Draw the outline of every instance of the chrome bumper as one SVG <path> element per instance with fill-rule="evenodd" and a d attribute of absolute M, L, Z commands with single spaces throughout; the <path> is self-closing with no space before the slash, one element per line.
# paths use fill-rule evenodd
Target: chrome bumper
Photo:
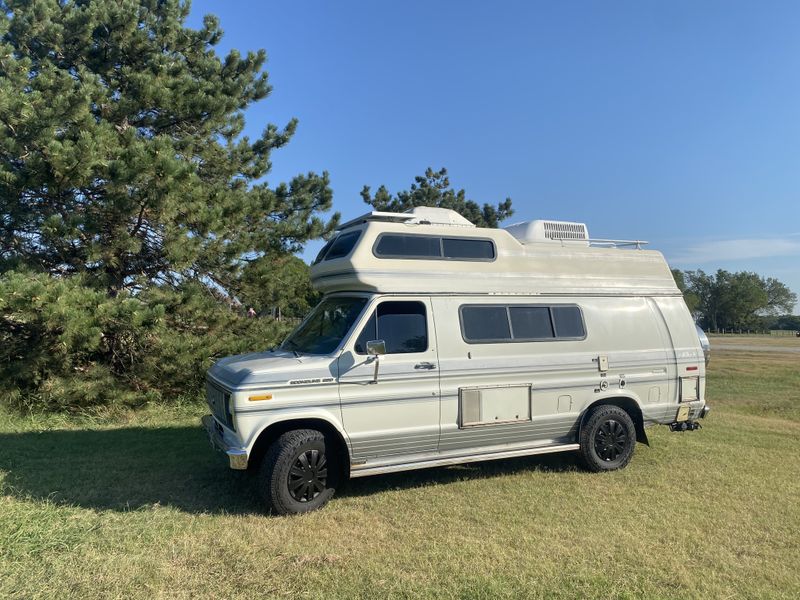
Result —
<path fill-rule="evenodd" d="M 214 448 L 223 452 L 228 456 L 230 469 L 238 470 L 246 470 L 248 465 L 248 457 L 246 449 L 228 444 L 224 439 L 221 426 L 214 420 L 213 416 L 209 414 L 201 418 L 202 423 L 208 433 L 211 443 Z"/>

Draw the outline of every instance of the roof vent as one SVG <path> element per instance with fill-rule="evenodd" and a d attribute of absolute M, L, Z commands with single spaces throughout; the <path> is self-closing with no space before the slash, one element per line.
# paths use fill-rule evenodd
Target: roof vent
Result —
<path fill-rule="evenodd" d="M 475 225 L 457 212 L 447 208 L 419 206 L 405 212 L 414 216 L 414 220 L 410 222 L 421 223 L 425 223 L 439 225 L 462 226 L 467 227 L 475 227 Z"/>
<path fill-rule="evenodd" d="M 589 236 L 587 226 L 583 223 L 543 220 L 535 220 L 511 225 L 503 228 L 523 244 L 539 242 L 554 242 L 576 244 L 589 246 Z"/>

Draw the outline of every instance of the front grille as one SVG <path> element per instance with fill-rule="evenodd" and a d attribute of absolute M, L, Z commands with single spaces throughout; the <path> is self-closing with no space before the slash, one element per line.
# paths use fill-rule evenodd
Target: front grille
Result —
<path fill-rule="evenodd" d="M 222 423 L 231 430 L 234 430 L 232 414 L 230 408 L 230 393 L 224 390 L 207 379 L 206 384 L 206 398 L 213 415 Z"/>

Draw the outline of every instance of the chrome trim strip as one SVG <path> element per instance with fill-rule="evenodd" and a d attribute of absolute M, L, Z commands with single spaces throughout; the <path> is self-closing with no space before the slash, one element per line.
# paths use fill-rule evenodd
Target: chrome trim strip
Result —
<path fill-rule="evenodd" d="M 440 466 L 444 466 L 508 458 L 578 450 L 580 446 L 575 443 L 546 446 L 540 446 L 490 452 L 479 454 L 458 455 L 435 458 L 421 459 L 417 461 L 391 464 L 355 464 L 351 463 L 351 470 L 350 477 L 354 478 L 372 475 L 419 469 Z"/>

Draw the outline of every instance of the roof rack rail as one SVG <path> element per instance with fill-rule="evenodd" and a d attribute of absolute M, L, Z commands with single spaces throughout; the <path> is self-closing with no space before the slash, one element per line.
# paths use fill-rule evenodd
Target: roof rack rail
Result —
<path fill-rule="evenodd" d="M 638 240 L 622 240 L 600 239 L 590 239 L 585 240 L 590 245 L 612 247 L 614 248 L 621 247 L 633 246 L 637 249 L 642 249 L 642 246 L 650 244 L 648 241 Z M 564 242 L 575 242 L 574 238 L 549 238 L 555 241 L 560 241 L 563 247 Z"/>
<path fill-rule="evenodd" d="M 402 222 L 409 221 L 415 219 L 415 215 L 408 213 L 399 213 L 380 211 L 372 211 L 339 225 L 337 229 L 341 230 L 370 221 L 382 221 L 393 222 L 391 221 Z"/>
<path fill-rule="evenodd" d="M 337 228 L 339 231 L 371 221 L 377 221 L 401 223 L 420 225 L 442 225 L 454 227 L 464 227 L 475 228 L 475 225 L 455 211 L 437 207 L 425 207 L 419 206 L 402 213 L 379 211 L 372 211 L 342 224 Z"/>

